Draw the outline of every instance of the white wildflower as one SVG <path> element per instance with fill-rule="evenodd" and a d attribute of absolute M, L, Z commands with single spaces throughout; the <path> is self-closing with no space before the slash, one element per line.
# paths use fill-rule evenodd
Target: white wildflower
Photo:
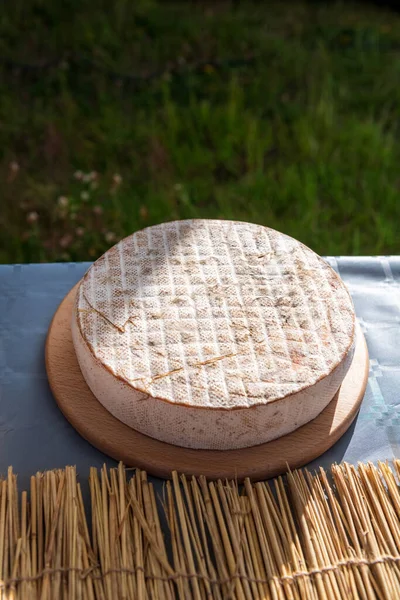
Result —
<path fill-rule="evenodd" d="M 33 224 L 37 222 L 39 218 L 39 216 L 37 212 L 35 211 L 33 211 L 29 213 L 28 214 L 26 218 L 26 219 L 28 223 Z"/>
<path fill-rule="evenodd" d="M 107 243 L 113 243 L 111 242 L 115 241 L 116 237 L 115 233 L 111 231 L 110 231 L 105 234 L 105 239 Z"/>
<path fill-rule="evenodd" d="M 64 208 L 68 206 L 68 198 L 65 196 L 60 196 L 58 199 L 58 206 L 62 208 Z"/>
<path fill-rule="evenodd" d="M 72 241 L 72 237 L 70 234 L 66 234 L 60 239 L 59 243 L 60 247 L 65 249 L 66 248 L 70 245 Z"/>

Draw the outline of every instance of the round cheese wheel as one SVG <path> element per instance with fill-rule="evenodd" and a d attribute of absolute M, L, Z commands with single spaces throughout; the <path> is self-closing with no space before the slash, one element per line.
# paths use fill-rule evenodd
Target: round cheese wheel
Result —
<path fill-rule="evenodd" d="M 80 367 L 88 385 L 101 404 L 119 420 L 142 433 L 165 442 L 183 447 L 224 450 L 258 445 L 287 434 L 316 417 L 330 402 L 344 379 L 352 360 L 355 344 L 355 314 L 348 291 L 334 270 L 320 257 L 296 240 L 264 226 L 233 221 L 195 219 L 160 224 L 137 232 L 116 244 L 91 266 L 80 283 L 72 320 L 73 341 Z"/>

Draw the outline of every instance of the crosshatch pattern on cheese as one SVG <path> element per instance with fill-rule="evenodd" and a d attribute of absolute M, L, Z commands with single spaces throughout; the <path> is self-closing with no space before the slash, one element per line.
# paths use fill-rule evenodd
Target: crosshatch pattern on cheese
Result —
<path fill-rule="evenodd" d="M 80 290 L 79 304 L 81 329 L 94 353 L 114 373 L 144 392 L 160 394 L 171 402 L 181 402 L 190 396 L 192 405 L 213 406 L 218 405 L 249 406 L 289 394 L 320 379 L 341 361 L 351 345 L 354 325 L 352 303 L 346 289 L 332 269 L 314 253 L 291 238 L 265 227 L 245 223 L 192 220 L 150 227 L 123 240 L 97 261 L 86 276 Z"/>
<path fill-rule="evenodd" d="M 171 419 L 182 425 L 187 420 L 193 420 L 173 436 L 183 445 L 192 444 L 187 438 L 191 429 L 197 445 L 205 443 L 207 427 L 233 430 L 222 434 L 232 445 L 236 426 L 236 444 L 262 443 L 273 436 L 297 427 L 315 417 L 333 397 L 345 375 L 351 361 L 355 337 L 355 322 L 353 304 L 346 287 L 327 262 L 296 240 L 267 227 L 240 222 L 196 219 L 160 224 L 137 232 L 118 243 L 93 264 L 81 281 L 76 306 L 75 325 L 83 345 L 78 357 L 83 371 L 91 369 L 87 381 L 97 397 L 94 372 L 98 367 L 115 391 L 104 402 L 114 415 L 143 432 L 168 441 L 167 433 L 149 421 Z M 193 410 L 242 412 L 236 416 L 218 415 L 200 418 Z M 136 392 L 134 402 L 145 399 L 152 418 L 144 406 L 130 407 L 129 392 L 125 386 Z M 176 408 L 165 415 L 161 407 L 150 400 L 162 402 Z M 266 404 L 271 404 L 270 418 L 259 418 Z M 297 405 L 287 402 L 297 394 L 302 394 Z M 242 434 L 234 423 L 239 421 L 246 430 Z M 177 408 L 188 407 L 187 419 Z M 271 405 L 285 399 L 279 410 Z M 303 404 L 308 401 L 309 405 L 304 412 Z"/>

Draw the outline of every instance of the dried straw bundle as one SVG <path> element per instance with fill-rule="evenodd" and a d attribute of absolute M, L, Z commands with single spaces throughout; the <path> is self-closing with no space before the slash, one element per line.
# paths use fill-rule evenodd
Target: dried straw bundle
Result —
<path fill-rule="evenodd" d="M 171 481 L 166 482 L 163 498 L 157 504 L 153 488 L 145 473 L 137 470 L 129 480 L 122 465 L 117 469 L 90 472 L 91 524 L 87 522 L 81 490 L 73 467 L 32 476 L 29 502 L 27 491 L 18 496 L 16 478 L 10 467 L 6 480 L 0 481 L 0 597 L 10 599 L 125 599 L 224 598 L 284 600 L 400 599 L 400 461 L 395 461 L 393 471 L 387 463 L 332 466 L 333 485 L 323 470 L 313 476 L 306 470 L 289 473 L 286 479 L 278 478 L 271 484 L 246 481 L 242 491 L 234 482 L 209 482 L 202 478 L 186 478 L 174 473 Z M 169 532 L 164 535 L 161 523 L 164 518 L 167 522 Z"/>

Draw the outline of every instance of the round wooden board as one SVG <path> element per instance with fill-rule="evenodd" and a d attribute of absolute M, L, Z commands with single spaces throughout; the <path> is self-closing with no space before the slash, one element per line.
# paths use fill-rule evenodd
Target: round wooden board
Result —
<path fill-rule="evenodd" d="M 246 477 L 256 480 L 266 479 L 285 472 L 288 466 L 292 469 L 302 466 L 324 453 L 344 434 L 356 416 L 363 398 L 368 378 L 368 351 L 362 331 L 358 329 L 358 341 L 352 365 L 339 391 L 325 410 L 314 420 L 290 434 L 268 443 L 244 449 L 224 451 L 186 449 L 155 440 L 128 427 L 111 415 L 98 401 L 88 387 L 79 368 L 73 345 L 70 328 L 73 304 L 77 286 L 74 287 L 61 303 L 50 325 L 46 345 L 46 365 L 50 386 L 60 409 L 71 424 L 86 440 L 106 454 L 130 467 L 138 467 L 153 475 L 168 478 L 174 470 L 187 475 L 203 475 L 211 479 L 224 478 L 242 480 Z"/>

